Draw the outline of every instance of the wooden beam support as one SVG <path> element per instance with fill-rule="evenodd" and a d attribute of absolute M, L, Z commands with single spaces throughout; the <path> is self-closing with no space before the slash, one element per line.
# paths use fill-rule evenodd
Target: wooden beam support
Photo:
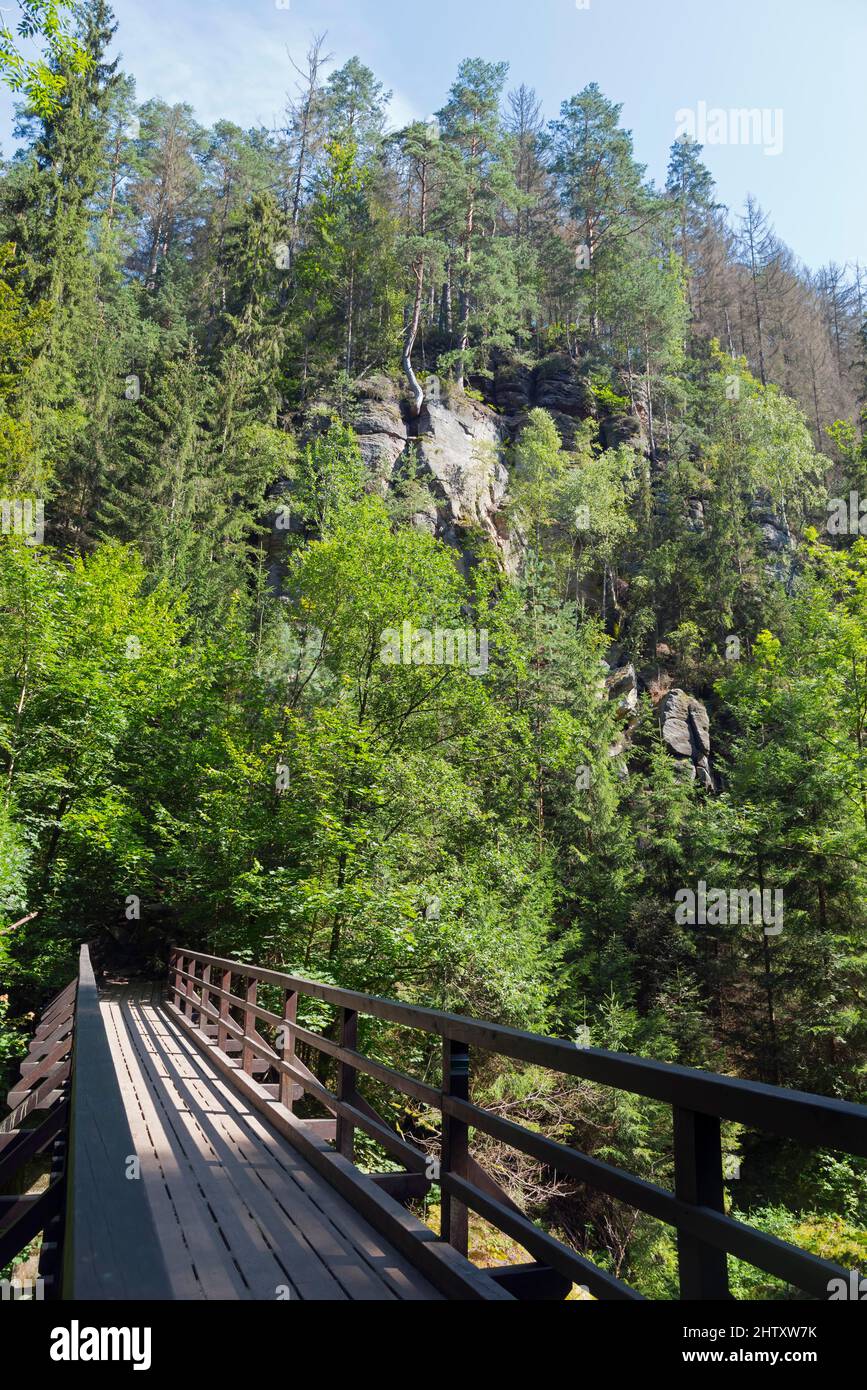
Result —
<path fill-rule="evenodd" d="M 443 1118 L 441 1153 L 441 1175 L 452 1174 L 459 1178 L 467 1177 L 468 1139 L 468 1125 L 462 1120 L 444 1113 Z M 443 1045 L 443 1094 L 465 1101 L 469 1098 L 469 1048 L 464 1042 L 446 1039 Z M 441 1199 L 441 1237 L 466 1257 L 468 1251 L 468 1214 L 466 1206 L 443 1189 Z"/>
<path fill-rule="evenodd" d="M 675 1193 L 678 1198 L 692 1205 L 724 1213 L 724 1201 L 720 1125 L 719 1119 L 674 1106 Z M 680 1283 L 681 1300 L 722 1300 L 730 1298 L 725 1251 L 705 1243 L 682 1230 L 678 1230 L 678 1260 Z"/>
<path fill-rule="evenodd" d="M 492 1268 L 489 1272 L 492 1278 L 502 1287 L 506 1289 L 519 1301 L 564 1301 L 574 1285 L 570 1279 L 556 1270 L 543 1264 L 531 1262 L 526 1264 Z"/>

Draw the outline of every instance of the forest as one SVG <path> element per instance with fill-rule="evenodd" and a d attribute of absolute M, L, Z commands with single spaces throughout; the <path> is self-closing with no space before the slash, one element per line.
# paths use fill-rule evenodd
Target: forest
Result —
<path fill-rule="evenodd" d="M 619 107 L 591 82 L 552 113 L 503 61 L 466 58 L 430 119 L 393 129 L 387 91 L 360 55 L 337 67 L 321 34 L 287 66 L 288 104 L 282 129 L 203 128 L 190 105 L 138 100 L 134 80 L 113 57 L 117 25 L 107 0 L 84 0 L 70 43 L 46 31 L 46 58 L 37 78 L 0 64 L 18 94 L 16 145 L 0 166 L 0 1069 L 11 1076 L 38 1008 L 71 978 L 82 941 L 112 969 L 160 972 L 172 943 L 612 1050 L 864 1103 L 867 1032 L 867 276 L 862 266 L 805 267 L 755 199 L 724 208 L 696 141 L 674 141 L 663 187 L 638 162 Z M 850 1267 L 867 1261 L 867 1165 L 824 1150 L 812 1153 L 725 1125 L 728 1206 L 760 1228 Z M 666 1187 L 672 1183 L 671 1133 L 665 1106 L 501 1060 L 474 1073 L 484 1104 Z M 520 1204 L 587 1256 L 656 1299 L 677 1297 L 674 1235 L 659 1223 L 573 1181 L 543 1187 L 536 1170 L 484 1141 L 484 1162 Z M 732 1260 L 738 1297 L 786 1298 L 785 1285 Z M 390 1120 L 423 1143 L 427 1117 L 390 1100 Z M 379 1024 L 382 1055 L 408 1062 L 408 1041 Z M 729 908 L 773 901 L 773 920 Z M 418 1052 L 418 1075 L 435 1073 L 438 1060 Z"/>

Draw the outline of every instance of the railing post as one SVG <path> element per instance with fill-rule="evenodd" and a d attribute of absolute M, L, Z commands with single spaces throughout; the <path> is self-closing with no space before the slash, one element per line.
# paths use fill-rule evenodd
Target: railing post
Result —
<path fill-rule="evenodd" d="M 193 1026 L 198 1026 L 200 1019 L 200 1013 L 197 1020 L 194 1020 L 194 1015 L 198 1013 L 195 996 L 195 983 L 193 978 L 186 980 L 186 989 L 188 1009 L 187 1010 L 190 1021 Z M 187 971 L 190 976 L 196 977 L 197 973 L 196 969 L 197 963 L 196 958 L 187 957 Z"/>
<path fill-rule="evenodd" d="M 281 1057 L 284 1062 L 291 1064 L 295 1057 L 295 1036 L 290 1024 L 294 1024 L 297 1017 L 297 1006 L 298 996 L 296 991 L 286 991 L 284 997 L 283 1017 L 285 1022 L 282 1037 Z M 294 1080 L 281 1071 L 279 1079 L 279 1096 L 281 1104 L 291 1111 L 294 1104 Z"/>
<path fill-rule="evenodd" d="M 200 998 L 202 1004 L 205 1008 L 209 1008 L 213 1005 L 208 987 L 211 979 L 211 968 L 210 964 L 204 964 L 202 974 L 202 986 Z M 205 1012 L 199 1011 L 199 1027 L 205 1031 L 211 1021 Z"/>
<path fill-rule="evenodd" d="M 337 1099 L 354 1105 L 356 1093 L 357 1070 L 348 1063 L 338 1062 Z M 338 1115 L 336 1129 L 336 1147 L 338 1152 L 351 1161 L 354 1161 L 354 1147 L 355 1127 L 351 1122 Z M 345 1048 L 356 1050 L 358 1015 L 354 1009 L 340 1008 L 340 1045 Z"/>
<path fill-rule="evenodd" d="M 673 1106 L 674 1129 L 675 1195 L 682 1201 L 723 1213 L 724 1203 L 720 1121 L 718 1117 Z M 717 1300 L 730 1298 L 726 1252 L 678 1230 L 678 1259 L 681 1300 Z"/>
<path fill-rule="evenodd" d="M 441 1177 L 451 1173 L 463 1178 L 467 1176 L 468 1140 L 468 1126 L 464 1121 L 442 1114 Z M 469 1100 L 469 1049 L 467 1044 L 446 1038 L 443 1042 L 443 1094 L 465 1101 Z M 441 1192 L 441 1238 L 465 1256 L 468 1252 L 468 1214 L 466 1206 L 453 1198 L 442 1187 Z"/>
<path fill-rule="evenodd" d="M 219 1006 L 220 1020 L 217 1031 L 217 1045 L 220 1050 L 225 1051 L 229 1035 L 228 1030 L 225 1026 L 225 1021 L 229 1019 L 229 1000 L 220 997 Z M 224 970 L 221 975 L 221 988 L 225 994 L 231 993 L 232 971 Z"/>
<path fill-rule="evenodd" d="M 249 1075 L 252 1075 L 254 1053 L 251 1045 L 244 1041 L 242 1048 L 242 1071 Z M 258 981 L 254 978 L 248 980 L 245 996 L 246 1004 L 255 1006 L 258 1002 Z M 244 1020 L 243 1029 L 245 1036 L 252 1036 L 255 1028 L 255 1017 L 247 1006 L 244 1011 Z"/>
<path fill-rule="evenodd" d="M 173 994 L 173 1003 L 183 1012 L 183 1007 L 181 995 L 182 989 L 182 981 L 180 972 L 184 969 L 183 962 L 183 958 L 179 951 L 174 951 L 170 959 L 170 981 L 173 972 L 174 980 L 173 990 L 170 982 L 170 989 Z"/>

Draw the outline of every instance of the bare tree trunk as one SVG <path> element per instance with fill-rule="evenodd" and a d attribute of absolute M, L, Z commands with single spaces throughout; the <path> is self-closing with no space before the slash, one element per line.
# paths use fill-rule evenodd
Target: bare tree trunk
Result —
<path fill-rule="evenodd" d="M 290 115 L 298 121 L 298 159 L 292 196 L 291 227 L 289 252 L 290 266 L 294 260 L 303 193 L 305 171 L 312 142 L 316 104 L 319 90 L 319 75 L 323 65 L 330 60 L 331 55 L 324 55 L 322 51 L 325 39 L 325 33 L 315 36 L 307 55 L 307 72 L 302 72 L 293 61 L 292 65 L 306 83 L 300 108 L 290 110 Z"/>
<path fill-rule="evenodd" d="M 402 365 L 413 394 L 413 409 L 416 416 L 420 414 L 426 396 L 415 374 L 412 363 L 412 355 L 420 327 L 425 281 L 425 254 L 422 248 L 412 266 L 415 285 L 412 311 L 404 339 Z M 419 223 L 420 234 L 423 239 L 427 230 L 428 174 L 427 160 L 423 158 L 417 165 L 420 190 Z"/>

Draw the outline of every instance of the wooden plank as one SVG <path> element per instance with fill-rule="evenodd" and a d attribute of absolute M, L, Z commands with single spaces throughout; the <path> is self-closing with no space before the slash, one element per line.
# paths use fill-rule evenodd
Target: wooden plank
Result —
<path fill-rule="evenodd" d="M 71 1103 L 67 1217 L 64 1240 L 63 1297 L 78 1299 L 170 1299 L 171 1283 L 165 1265 L 147 1197 L 141 1184 L 127 1180 L 127 1159 L 136 1152 L 100 1008 L 90 956 L 86 946 L 81 949 L 76 1010 L 74 1064 Z"/>
<path fill-rule="evenodd" d="M 287 991 L 284 995 L 283 1022 L 281 1029 L 282 1044 L 281 1051 L 281 1060 L 290 1067 L 295 1060 L 295 1038 L 292 1029 L 297 1021 L 298 996 L 296 991 Z M 278 1098 L 288 1110 L 292 1111 L 295 1099 L 300 1099 L 303 1094 L 296 1096 L 297 1088 L 286 1073 L 282 1073 L 280 1077 Z"/>
<path fill-rule="evenodd" d="M 346 1106 L 353 1106 L 356 1101 L 356 1071 L 352 1065 L 342 1061 L 338 1064 L 337 1099 Z M 347 1117 L 345 1109 L 340 1109 L 338 1113 L 336 1125 L 336 1146 L 338 1151 L 351 1161 L 354 1159 L 354 1146 L 355 1128 L 351 1120 Z M 340 1045 L 343 1050 L 355 1050 L 357 1042 L 358 1018 L 357 1012 L 353 1010 L 340 1009 Z"/>
<path fill-rule="evenodd" d="M 219 1116 L 218 1120 L 232 1143 L 238 1143 L 240 1139 L 262 1152 L 266 1149 L 272 1164 L 257 1164 L 257 1176 L 263 1188 L 273 1195 L 276 1203 L 282 1203 L 285 1213 L 304 1235 L 314 1250 L 325 1258 L 335 1277 L 344 1284 L 353 1298 L 391 1298 L 395 1295 L 382 1280 L 364 1267 L 344 1235 L 328 1223 L 293 1183 L 301 1160 L 295 1152 L 259 1121 L 252 1125 L 249 1109 L 220 1078 L 179 1030 L 172 1029 L 179 1045 L 192 1055 L 198 1072 L 207 1074 L 209 1090 L 218 1092 L 228 1103 L 226 1116 Z M 166 1027 L 174 1027 L 166 1019 Z"/>
<path fill-rule="evenodd" d="M 441 1147 L 441 1177 L 451 1172 L 460 1178 L 467 1178 L 468 1140 L 469 1126 L 460 1116 L 444 1108 Z M 443 1095 L 467 1102 L 469 1093 L 469 1047 L 463 1042 L 445 1039 L 443 1043 L 442 1056 Z M 449 1188 L 441 1182 L 441 1236 L 466 1257 L 468 1250 L 468 1212 L 465 1204 L 455 1200 Z"/>
<path fill-rule="evenodd" d="M 48 1023 L 60 1023 L 60 1019 L 67 1019 L 75 1010 L 75 992 L 78 987 L 78 980 L 73 980 L 67 986 L 40 1015 L 38 1027 L 42 1027 Z"/>
<path fill-rule="evenodd" d="M 57 1181 L 33 1199 L 15 1199 L 16 1205 L 0 1215 L 0 1268 L 5 1267 L 43 1230 L 48 1226 L 61 1210 L 64 1196 L 64 1185 Z"/>
<path fill-rule="evenodd" d="M 382 1235 L 443 1293 L 452 1298 L 489 1300 L 512 1299 L 510 1295 L 443 1242 L 438 1241 L 435 1234 L 389 1198 L 347 1160 L 305 1129 L 304 1123 L 262 1092 L 257 1083 L 232 1065 L 213 1044 L 194 1028 L 189 1028 L 185 1017 L 170 1003 L 165 1007 L 169 1016 L 187 1030 L 187 1034 L 236 1087 L 302 1154 L 355 1208 Z"/>
<path fill-rule="evenodd" d="M 402 1205 L 409 1201 L 424 1198 L 434 1184 L 423 1175 L 415 1173 L 385 1172 L 369 1174 L 370 1179 L 382 1190 Z M 310 1121 L 304 1122 L 309 1126 Z"/>
<path fill-rule="evenodd" d="M 337 1120 L 333 1118 L 307 1118 L 304 1123 L 311 1131 L 327 1142 L 336 1144 L 337 1130 Z M 271 1088 L 265 1087 L 270 1092 Z M 273 1098 L 281 1098 L 277 1096 Z"/>
<path fill-rule="evenodd" d="M 64 1130 L 68 1116 L 68 1104 L 64 1100 L 51 1111 L 38 1127 L 28 1130 L 20 1130 L 10 1137 L 10 1144 L 0 1148 L 0 1187 L 5 1186 L 22 1164 L 43 1151 Z"/>
<path fill-rule="evenodd" d="M 73 1016 L 69 1014 L 55 1024 L 47 1025 L 44 1031 L 37 1030 L 28 1051 L 28 1058 L 32 1060 L 38 1060 L 59 1041 L 70 1036 L 73 1030 L 74 1023 Z"/>
<path fill-rule="evenodd" d="M 50 1015 L 42 1017 L 33 1032 L 34 1039 L 42 1040 L 55 1032 L 67 1022 L 74 1018 L 75 1008 L 75 996 L 64 1003 L 63 1007 Z"/>
<path fill-rule="evenodd" d="M 491 1277 L 520 1301 L 563 1301 L 573 1286 L 570 1279 L 547 1266 L 536 1263 L 498 1267 L 489 1270 Z"/>
<path fill-rule="evenodd" d="M 206 1067 L 213 1084 L 245 1126 L 269 1152 L 276 1168 L 285 1173 L 303 1197 L 303 1205 L 299 1205 L 298 1194 L 286 1204 L 317 1249 L 323 1248 L 322 1221 L 326 1223 L 326 1232 L 337 1233 L 346 1252 L 338 1275 L 342 1281 L 351 1280 L 353 1297 L 382 1297 L 381 1282 L 403 1300 L 436 1300 L 442 1296 L 417 1270 L 362 1220 L 347 1202 L 315 1173 L 294 1148 L 272 1129 L 217 1070 L 209 1065 L 210 1058 L 202 1057 L 195 1045 L 170 1019 L 167 1025 L 174 1029 L 182 1045 L 199 1056 L 200 1065 Z M 376 1286 L 368 1284 L 365 1292 L 359 1292 L 359 1271 L 366 1266 L 376 1275 Z M 263 1181 L 271 1183 L 270 1170 L 262 1169 Z"/>
<path fill-rule="evenodd" d="M 435 1300 L 441 1296 L 415 1269 L 356 1215 L 352 1208 L 307 1165 L 297 1151 L 269 1126 L 224 1077 L 207 1063 L 211 1061 L 178 1029 L 183 1047 L 194 1052 L 238 1120 L 270 1154 L 275 1168 L 261 1168 L 260 1177 L 268 1187 L 273 1187 L 314 1248 L 321 1252 L 338 1237 L 340 1250 L 329 1256 L 329 1262 L 342 1283 L 347 1283 L 353 1298 L 383 1298 L 395 1294 L 403 1300 Z M 274 1184 L 274 1172 L 295 1184 L 288 1195 L 278 1178 Z"/>
<path fill-rule="evenodd" d="M 517 1215 L 501 1203 L 483 1194 L 464 1180 L 452 1174 L 441 1174 L 441 1184 L 464 1204 L 510 1236 L 541 1263 L 548 1265 L 561 1273 L 572 1282 L 584 1283 L 596 1297 L 629 1301 L 645 1301 L 637 1291 L 591 1263 L 536 1226 L 526 1217 Z"/>
<path fill-rule="evenodd" d="M 137 1153 L 142 1162 L 142 1177 L 171 1282 L 173 1298 L 195 1299 L 241 1299 L 248 1295 L 247 1287 L 233 1262 L 182 1150 L 171 1130 L 140 1064 L 138 1053 L 129 1035 L 121 1009 L 103 1005 L 110 1012 L 112 1045 L 119 1069 L 129 1073 L 130 1088 L 126 1091 L 128 1110 Z"/>
<path fill-rule="evenodd" d="M 674 1118 L 675 1195 L 690 1205 L 724 1212 L 724 1195 L 720 1124 L 719 1119 L 675 1107 Z M 725 1252 L 698 1240 L 683 1229 L 678 1234 L 678 1262 L 681 1300 L 702 1299 L 724 1300 L 729 1298 L 727 1259 Z"/>
<path fill-rule="evenodd" d="M 62 1089 L 70 1077 L 71 1063 L 67 1061 L 56 1068 L 46 1080 L 26 1097 L 4 1120 L 0 1126 L 0 1132 L 7 1133 L 20 1127 L 25 1119 L 32 1113 L 43 1110 L 50 1110 L 63 1095 Z"/>
<path fill-rule="evenodd" d="M 233 1123 L 196 1062 L 174 1050 L 177 1045 L 173 1035 L 161 1031 L 158 1012 L 151 1019 L 141 1019 L 131 1033 L 142 1067 L 162 1094 L 168 1120 L 226 1240 L 233 1257 L 254 1298 L 273 1301 L 280 1287 L 289 1285 L 300 1297 L 336 1300 L 347 1297 L 340 1284 L 270 1195 L 259 1168 L 261 1154 Z M 154 1049 L 149 1055 L 144 1046 Z"/>

